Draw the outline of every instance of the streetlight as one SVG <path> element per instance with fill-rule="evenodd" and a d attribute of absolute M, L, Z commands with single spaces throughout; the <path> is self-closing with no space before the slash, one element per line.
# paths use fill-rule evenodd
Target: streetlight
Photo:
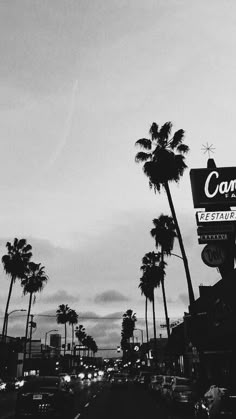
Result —
<path fill-rule="evenodd" d="M 6 318 L 6 322 L 5 333 L 5 337 L 7 337 L 8 320 L 9 317 L 12 313 L 17 312 L 23 312 L 28 310 L 25 309 L 16 309 L 14 310 L 9 313 L 7 313 Z"/>
<path fill-rule="evenodd" d="M 58 332 L 58 329 L 54 329 L 47 331 L 45 334 L 45 349 L 46 349 L 47 335 L 51 332 Z"/>
<path fill-rule="evenodd" d="M 135 330 L 139 330 L 141 333 L 141 340 L 143 346 L 143 330 L 138 328 L 133 329 Z"/>

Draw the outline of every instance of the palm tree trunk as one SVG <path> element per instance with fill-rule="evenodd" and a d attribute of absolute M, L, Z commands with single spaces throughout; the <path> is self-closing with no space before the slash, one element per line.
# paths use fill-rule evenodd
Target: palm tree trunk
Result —
<path fill-rule="evenodd" d="M 164 307 L 166 322 L 167 332 L 168 340 L 170 336 L 170 327 L 168 314 L 166 298 L 164 282 L 164 269 L 163 271 L 163 275 L 161 279 L 162 292 L 163 298 Z M 163 247 L 161 250 L 161 261 L 164 265 L 164 256 Z"/>
<path fill-rule="evenodd" d="M 187 282 L 188 289 L 189 303 L 189 310 L 191 313 L 191 307 L 195 299 L 192 285 L 191 278 L 188 265 L 188 262 L 184 247 L 181 233 L 179 227 L 177 219 L 176 214 L 171 195 L 168 182 L 164 182 L 164 187 L 166 191 L 169 204 L 173 219 L 175 224 L 176 230 L 177 235 L 181 252 L 185 270 Z"/>
<path fill-rule="evenodd" d="M 65 323 L 65 337 L 64 344 L 65 342 L 64 351 L 64 357 L 66 352 L 67 337 L 66 322 Z"/>
<path fill-rule="evenodd" d="M 148 325 L 147 310 L 148 304 L 148 300 L 146 296 L 145 298 L 145 317 L 146 331 L 146 335 L 147 345 L 149 340 Z"/>
<path fill-rule="evenodd" d="M 11 280 L 9 289 L 7 301 L 5 310 L 4 319 L 3 327 L 2 332 L 2 340 L 6 341 L 5 340 L 7 329 L 7 320 L 9 304 L 11 296 L 13 285 L 13 284 L 15 280 L 14 276 L 11 276 Z"/>
<path fill-rule="evenodd" d="M 74 325 L 72 322 L 72 349 L 74 346 Z"/>
<path fill-rule="evenodd" d="M 28 334 L 29 320 L 30 314 L 32 302 L 32 297 L 33 293 L 30 293 L 28 309 L 27 316 L 26 324 L 25 335 L 24 347 L 23 358 L 23 374 L 24 376 L 25 366 L 26 355 L 27 343 Z"/>
<path fill-rule="evenodd" d="M 157 343 L 156 330 L 156 326 L 155 311 L 155 307 L 154 290 L 153 292 L 152 304 L 153 318 L 153 324 L 154 340 L 154 361 L 157 366 Z"/>

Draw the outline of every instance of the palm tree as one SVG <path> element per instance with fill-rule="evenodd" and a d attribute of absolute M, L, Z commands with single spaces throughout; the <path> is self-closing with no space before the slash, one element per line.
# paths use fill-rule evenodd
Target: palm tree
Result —
<path fill-rule="evenodd" d="M 69 313 L 69 317 L 68 321 L 69 325 L 73 326 L 72 327 L 72 348 L 74 345 L 74 325 L 78 323 L 78 315 L 75 310 L 71 309 Z"/>
<path fill-rule="evenodd" d="M 26 273 L 28 264 L 32 255 L 31 251 L 32 249 L 31 245 L 27 244 L 26 239 L 19 239 L 15 238 L 13 244 L 9 242 L 6 243 L 6 248 L 7 246 L 8 253 L 2 257 L 2 261 L 4 269 L 7 275 L 9 275 L 11 279 L 8 295 L 5 311 L 4 318 L 2 333 L 2 338 L 5 339 L 5 332 L 9 306 L 13 285 L 17 279 L 23 279 Z"/>
<path fill-rule="evenodd" d="M 77 338 L 80 344 L 83 344 L 84 339 L 86 338 L 86 334 L 85 329 L 83 325 L 78 325 L 80 326 L 77 326 L 75 331 L 75 335 Z M 80 355 L 80 348 L 79 350 L 79 357 Z"/>
<path fill-rule="evenodd" d="M 173 250 L 174 240 L 176 236 L 175 225 L 172 217 L 165 215 L 161 214 L 158 219 L 153 219 L 154 228 L 152 228 L 150 232 L 152 237 L 154 237 L 157 250 L 158 250 L 160 246 L 161 252 L 161 263 L 163 267 L 163 275 L 161 278 L 161 282 L 163 298 L 164 307 L 166 322 L 168 339 L 170 336 L 170 329 L 168 313 L 167 306 L 165 290 L 164 282 L 165 272 L 165 268 L 164 255 L 170 255 L 172 250 Z"/>
<path fill-rule="evenodd" d="M 150 129 L 150 133 L 151 139 L 143 138 L 136 141 L 136 145 L 142 147 L 145 151 L 138 152 L 135 158 L 136 162 L 144 162 L 143 169 L 145 174 L 149 179 L 149 186 L 154 189 L 154 192 L 160 192 L 162 186 L 165 189 L 167 196 L 171 212 L 175 225 L 185 270 L 187 282 L 189 301 L 189 310 L 194 300 L 194 294 L 187 259 L 181 234 L 169 186 L 169 182 L 173 181 L 178 183 L 187 166 L 185 163 L 185 154 L 189 151 L 189 147 L 183 143 L 184 135 L 184 130 L 182 129 L 175 132 L 171 137 L 172 123 L 167 121 L 163 126 L 159 127 L 154 121 Z"/>
<path fill-rule="evenodd" d="M 135 327 L 135 322 L 137 321 L 136 314 L 130 309 L 128 309 L 123 315 L 122 325 L 121 338 L 121 346 L 123 353 L 123 360 L 126 360 L 131 359 L 132 349 L 131 351 L 130 340 L 132 336 L 133 338 L 133 334 Z"/>
<path fill-rule="evenodd" d="M 24 350 L 23 369 L 24 367 L 24 362 L 26 354 L 26 349 L 28 334 L 29 319 L 31 310 L 32 303 L 34 304 L 36 300 L 36 293 L 41 292 L 45 285 L 48 280 L 48 276 L 45 273 L 45 267 L 40 265 L 42 263 L 37 264 L 29 261 L 28 266 L 28 270 L 26 275 L 24 279 L 22 279 L 21 284 L 23 288 L 23 295 L 29 294 L 29 300 L 27 316 L 25 334 Z"/>
<path fill-rule="evenodd" d="M 89 355 L 89 351 L 92 351 L 93 355 L 94 356 L 98 349 L 97 345 L 95 341 L 92 337 L 93 336 L 87 335 L 85 339 L 84 340 L 85 345 L 87 346 L 88 352 L 88 357 Z"/>
<path fill-rule="evenodd" d="M 147 312 L 148 304 L 148 300 L 150 300 L 150 291 L 148 281 L 145 280 L 145 276 L 143 275 L 140 279 L 139 287 L 141 291 L 141 294 L 145 296 L 145 316 L 146 334 L 146 340 L 148 344 L 149 339 L 148 326 L 148 319 Z"/>
<path fill-rule="evenodd" d="M 64 324 L 65 329 L 65 333 L 64 350 L 64 357 L 66 352 L 67 336 L 67 330 L 66 326 L 69 321 L 70 316 L 70 312 L 71 310 L 67 304 L 61 304 L 57 310 L 56 312 L 57 322 L 59 324 Z"/>
<path fill-rule="evenodd" d="M 156 346 L 156 328 L 155 311 L 155 307 L 154 290 L 158 285 L 159 287 L 160 270 L 159 266 L 160 258 L 160 253 L 151 252 L 147 252 L 142 259 L 142 264 L 141 268 L 140 268 L 143 273 L 142 280 L 145 285 L 147 293 L 147 296 L 150 302 L 152 302 L 153 321 L 154 341 Z"/>
<path fill-rule="evenodd" d="M 137 321 L 136 314 L 137 313 L 133 313 L 133 310 L 129 309 L 123 314 L 122 329 L 124 334 L 127 340 L 129 340 L 132 336 L 133 338 L 133 334 L 135 327 L 135 322 Z"/>

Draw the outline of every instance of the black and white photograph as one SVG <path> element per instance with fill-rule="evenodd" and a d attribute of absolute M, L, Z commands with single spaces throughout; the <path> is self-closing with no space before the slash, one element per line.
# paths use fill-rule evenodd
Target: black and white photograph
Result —
<path fill-rule="evenodd" d="M 236 2 L 232 0 L 0 0 L 0 290 L 0 419 L 184 419 L 236 419 L 236 151 L 235 130 L 236 86 Z"/>

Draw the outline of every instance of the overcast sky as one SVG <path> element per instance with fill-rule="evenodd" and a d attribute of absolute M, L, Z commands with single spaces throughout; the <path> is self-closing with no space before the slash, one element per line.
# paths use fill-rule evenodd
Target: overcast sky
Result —
<path fill-rule="evenodd" d="M 64 329 L 57 325 L 54 318 L 41 315 L 54 314 L 59 304 L 67 304 L 78 312 L 87 333 L 93 336 L 100 347 L 115 347 L 120 343 L 121 321 L 122 314 L 129 308 L 136 312 L 138 328 L 144 329 L 144 300 L 138 288 L 141 260 L 146 252 L 155 250 L 154 241 L 149 234 L 153 219 L 162 213 L 170 214 L 165 193 L 154 195 L 140 166 L 133 161 L 138 150 L 134 145 L 136 140 L 146 136 L 153 121 L 161 125 L 172 120 L 174 130 L 185 129 L 185 142 L 191 147 L 186 162 L 188 167 L 179 185 L 170 185 L 188 258 L 196 298 L 199 284 L 213 285 L 220 277 L 216 269 L 207 267 L 201 260 L 202 246 L 198 244 L 189 175 L 190 168 L 206 167 L 208 157 L 202 148 L 207 142 L 215 147 L 213 156 L 218 166 L 235 166 L 236 18 L 236 5 L 234 0 L 22 0 L 0 1 L 0 139 L 1 143 L 0 164 L 0 252 L 2 257 L 6 252 L 5 243 L 16 238 L 25 238 L 33 247 L 33 260 L 43 264 L 50 279 L 31 310 L 38 325 L 33 337 L 43 339 L 46 331 L 57 327 L 62 334 Z M 167 260 L 166 289 L 170 318 L 181 318 L 188 307 L 186 280 L 182 260 L 173 256 Z M 9 311 L 27 307 L 29 297 L 22 297 L 22 290 L 17 283 L 13 290 Z M 2 321 L 10 281 L 1 268 L 0 316 Z M 25 317 L 17 318 L 12 315 L 9 325 L 9 334 L 19 335 L 24 333 Z M 161 323 L 164 315 L 160 288 L 156 293 L 156 314 Z M 174 252 L 181 253 L 176 242 Z M 100 316 L 108 319 L 92 320 Z M 158 329 L 165 336 L 165 330 Z"/>

